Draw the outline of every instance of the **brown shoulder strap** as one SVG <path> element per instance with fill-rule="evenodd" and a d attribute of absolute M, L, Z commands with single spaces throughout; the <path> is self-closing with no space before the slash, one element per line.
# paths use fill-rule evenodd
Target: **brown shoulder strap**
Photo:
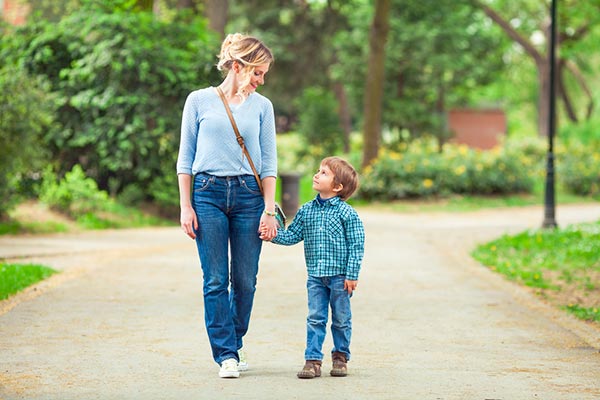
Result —
<path fill-rule="evenodd" d="M 246 147 L 245 146 L 244 140 L 239 131 L 232 114 L 224 94 L 220 87 L 215 87 L 224 105 L 232 126 L 237 138 L 238 143 L 242 149 L 243 152 L 247 158 L 251 168 L 253 172 L 259 186 L 261 193 L 263 193 L 262 182 Z"/>

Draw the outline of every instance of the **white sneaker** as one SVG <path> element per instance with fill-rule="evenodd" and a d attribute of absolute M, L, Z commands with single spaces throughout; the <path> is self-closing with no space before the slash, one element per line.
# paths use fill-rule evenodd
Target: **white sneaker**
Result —
<path fill-rule="evenodd" d="M 223 361 L 221 365 L 219 373 L 219 377 L 224 378 L 238 378 L 240 374 L 239 375 L 238 363 L 234 358 L 230 358 Z"/>
<path fill-rule="evenodd" d="M 241 371 L 247 371 L 249 368 L 245 351 L 243 349 L 239 349 L 238 352 L 239 359 L 238 366 L 238 370 Z"/>

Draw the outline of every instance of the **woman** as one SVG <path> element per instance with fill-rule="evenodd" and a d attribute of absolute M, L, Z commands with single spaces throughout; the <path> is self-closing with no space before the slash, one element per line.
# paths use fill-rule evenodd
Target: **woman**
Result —
<path fill-rule="evenodd" d="M 203 273 L 203 287 L 205 322 L 214 360 L 220 365 L 219 376 L 223 378 L 238 378 L 240 370 L 247 370 L 247 364 L 242 350 L 243 338 L 247 331 L 252 308 L 262 242 L 258 233 L 260 223 L 267 225 L 267 236 L 273 238 L 277 231 L 277 223 L 274 217 L 277 161 L 273 104 L 265 97 L 255 92 L 257 87 L 264 84 L 264 79 L 274 59 L 270 50 L 258 39 L 237 33 L 227 36 L 222 44 L 217 67 L 226 76 L 218 88 L 210 87 L 194 91 L 187 98 L 183 109 L 180 145 L 177 166 L 181 213 L 180 220 L 183 231 L 196 242 Z M 217 91 L 222 90 L 262 182 L 264 196 L 238 141 L 222 100 Z"/>

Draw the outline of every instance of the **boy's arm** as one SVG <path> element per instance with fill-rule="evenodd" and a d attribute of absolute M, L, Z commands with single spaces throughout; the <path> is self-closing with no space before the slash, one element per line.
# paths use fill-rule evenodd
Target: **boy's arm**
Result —
<path fill-rule="evenodd" d="M 287 228 L 279 228 L 277 231 L 277 235 L 270 242 L 281 245 L 293 245 L 303 240 L 303 235 L 304 215 L 302 207 L 297 213 L 292 222 Z"/>
<path fill-rule="evenodd" d="M 357 281 L 361 266 L 364 253 L 364 245 L 365 237 L 364 226 L 357 213 L 355 211 L 350 214 L 349 218 L 344 221 L 345 229 L 345 233 L 348 251 L 348 263 L 346 273 L 347 282 L 350 281 Z M 356 289 L 357 282 L 353 285 Z"/>

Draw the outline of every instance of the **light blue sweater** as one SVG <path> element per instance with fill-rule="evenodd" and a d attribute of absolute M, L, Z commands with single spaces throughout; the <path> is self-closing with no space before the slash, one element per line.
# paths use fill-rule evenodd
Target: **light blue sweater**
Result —
<path fill-rule="evenodd" d="M 209 87 L 191 92 L 186 99 L 182 116 L 180 145 L 176 169 L 178 174 L 187 174 L 192 175 L 201 172 L 217 176 L 253 175 L 252 170 L 238 143 L 223 103 L 213 87 Z M 260 177 L 277 176 L 277 153 L 275 135 L 275 124 L 273 107 L 271 101 L 255 91 L 242 104 L 230 106 L 233 116 Z"/>

